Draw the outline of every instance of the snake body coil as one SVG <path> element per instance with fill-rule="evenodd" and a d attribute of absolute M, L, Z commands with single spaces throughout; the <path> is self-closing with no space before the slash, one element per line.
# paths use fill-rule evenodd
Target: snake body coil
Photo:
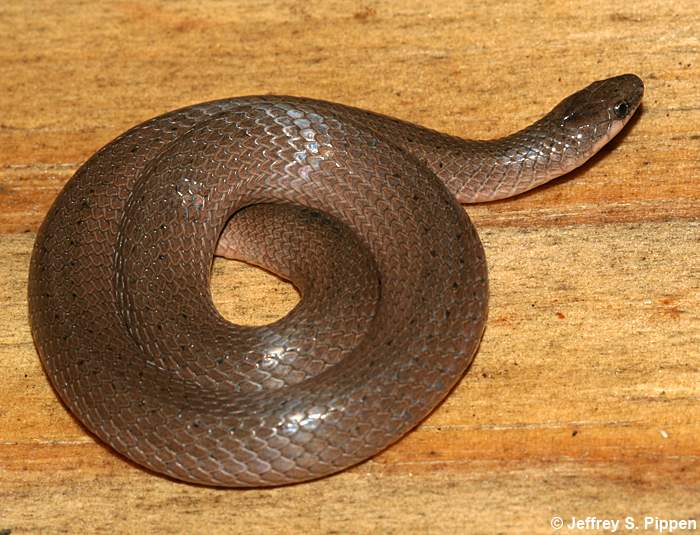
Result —
<path fill-rule="evenodd" d="M 118 137 L 91 157 L 65 186 L 39 230 L 31 262 L 29 292 L 32 333 L 46 371 L 59 396 L 89 430 L 133 461 L 178 479 L 218 486 L 269 486 L 312 479 L 344 469 L 381 451 L 416 425 L 446 396 L 468 367 L 480 341 L 487 311 L 487 271 L 480 240 L 459 203 L 491 200 L 518 194 L 579 166 L 621 129 L 639 105 L 644 87 L 637 76 L 625 75 L 594 83 L 564 100 L 541 120 L 516 134 L 494 141 L 466 141 L 383 116 L 337 104 L 291 97 L 249 97 L 199 104 L 149 120 Z M 208 288 L 214 253 L 260 265 L 295 283 L 303 298 L 287 316 L 265 327 L 245 327 L 229 323 L 214 309 Z"/>

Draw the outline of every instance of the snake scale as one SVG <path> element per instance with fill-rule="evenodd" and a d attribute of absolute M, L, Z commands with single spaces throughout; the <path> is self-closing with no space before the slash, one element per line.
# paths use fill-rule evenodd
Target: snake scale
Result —
<path fill-rule="evenodd" d="M 425 418 L 464 375 L 481 339 L 487 312 L 487 268 L 479 237 L 460 204 L 513 197 L 573 169 L 591 157 L 627 123 L 642 100 L 643 83 L 636 75 L 627 74 L 595 82 L 563 100 L 546 116 L 521 131 L 493 141 L 465 140 L 364 110 L 318 100 L 272 96 L 234 98 L 194 105 L 148 120 L 111 141 L 81 166 L 56 199 L 38 232 L 31 261 L 29 281 L 30 320 L 35 343 L 47 375 L 63 402 L 92 433 L 134 462 L 177 479 L 214 486 L 272 486 L 314 479 L 357 464 L 389 446 Z M 292 282 L 303 296 L 297 306 L 279 321 L 263 326 L 239 326 L 224 320 L 211 301 L 209 282 L 214 254 L 258 265 Z"/>

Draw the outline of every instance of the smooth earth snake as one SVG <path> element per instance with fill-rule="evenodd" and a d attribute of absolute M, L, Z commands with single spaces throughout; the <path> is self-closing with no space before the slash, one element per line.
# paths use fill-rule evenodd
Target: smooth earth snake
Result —
<path fill-rule="evenodd" d="M 461 378 L 471 362 L 485 326 L 488 293 L 486 265 L 481 243 L 461 204 L 513 197 L 571 170 L 590 158 L 628 122 L 642 100 L 643 82 L 631 73 L 596 82 L 562 101 L 545 117 L 517 133 L 493 141 L 468 141 L 380 115 L 334 103 L 293 97 L 243 97 L 199 104 L 159 116 L 129 130 L 98 151 L 77 171 L 53 204 L 38 233 L 31 261 L 29 284 L 30 319 L 35 343 L 47 374 L 61 399 L 90 431 L 134 462 L 181 480 L 217 486 L 270 486 L 315 479 L 361 462 L 392 444 L 427 416 Z M 289 314 L 268 326 L 236 326 L 223 319 L 211 301 L 209 284 L 213 254 L 260 265 L 293 283 L 303 298 Z"/>

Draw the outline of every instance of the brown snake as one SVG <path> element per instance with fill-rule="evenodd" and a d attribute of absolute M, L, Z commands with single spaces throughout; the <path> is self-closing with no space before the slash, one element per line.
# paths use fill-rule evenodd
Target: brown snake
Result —
<path fill-rule="evenodd" d="M 514 196 L 565 173 L 587 160 L 628 122 L 642 99 L 643 83 L 636 75 L 623 75 L 594 83 L 562 101 L 547 116 L 515 134 L 492 141 L 467 141 L 384 116 L 328 102 L 291 97 L 245 97 L 199 104 L 163 115 L 136 126 L 101 149 L 78 170 L 55 201 L 39 231 L 32 256 L 29 280 L 30 317 L 34 340 L 48 377 L 66 405 L 90 431 L 133 461 L 174 478 L 216 486 L 270 486 L 313 479 L 342 470 L 383 450 L 419 423 L 448 394 L 470 364 L 484 329 L 488 297 L 486 263 L 477 233 L 459 204 Z M 216 311 L 209 292 L 210 272 L 214 253 L 259 265 L 294 283 L 303 298 L 288 315 L 269 325 L 255 327 L 230 324 Z"/>

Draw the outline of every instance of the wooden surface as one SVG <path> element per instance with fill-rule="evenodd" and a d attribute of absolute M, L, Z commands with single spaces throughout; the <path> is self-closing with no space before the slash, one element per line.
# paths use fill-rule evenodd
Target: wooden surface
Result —
<path fill-rule="evenodd" d="M 575 3 L 571 2 L 382 2 L 201 1 L 193 2 L 37 2 L 9 0 L 0 5 L 0 295 L 3 311 L 0 326 L 0 533 L 446 533 L 549 533 L 552 516 L 609 519 L 634 518 L 641 527 L 644 515 L 677 520 L 700 517 L 700 89 L 700 11 L 695 0 Z M 381 455 L 353 469 L 321 481 L 273 490 L 215 490 L 170 481 L 131 464 L 97 442 L 67 413 L 47 383 L 31 340 L 26 307 L 27 266 L 35 232 L 52 199 L 84 159 L 127 127 L 169 109 L 219 97 L 270 92 L 304 95 L 355 104 L 468 137 L 495 137 L 528 124 L 570 92 L 594 80 L 633 71 L 647 83 L 643 110 L 618 141 L 573 176 L 512 200 L 468 208 L 487 249 L 492 293 L 487 331 L 472 368 L 445 403 L 415 431 Z M 245 265 L 222 261 L 215 265 L 214 291 L 221 310 L 241 322 L 266 322 L 284 313 L 298 297 L 288 285 Z"/>

